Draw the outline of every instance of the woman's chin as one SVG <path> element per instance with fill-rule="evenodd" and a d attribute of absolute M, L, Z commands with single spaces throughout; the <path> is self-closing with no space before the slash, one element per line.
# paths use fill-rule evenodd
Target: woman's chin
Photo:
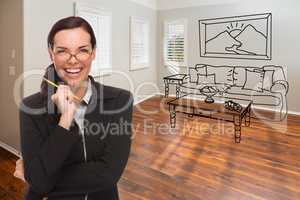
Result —
<path fill-rule="evenodd" d="M 74 89 L 79 88 L 85 85 L 85 81 L 81 79 L 77 79 L 75 80 L 68 80 L 67 83 L 70 87 Z"/>
<path fill-rule="evenodd" d="M 66 83 L 71 87 L 77 87 L 80 83 L 80 81 L 75 80 L 71 80 Z"/>
<path fill-rule="evenodd" d="M 81 74 L 76 75 L 63 73 L 63 78 L 62 78 L 66 84 L 73 88 L 76 87 L 80 86 L 80 83 L 81 85 L 83 81 L 86 80 L 85 75 L 84 73 L 83 75 L 81 71 Z"/>

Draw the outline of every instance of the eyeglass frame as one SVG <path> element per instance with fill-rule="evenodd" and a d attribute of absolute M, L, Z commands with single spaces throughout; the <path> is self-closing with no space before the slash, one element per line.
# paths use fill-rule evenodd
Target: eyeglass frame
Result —
<path fill-rule="evenodd" d="M 72 54 L 70 50 L 64 47 L 56 47 L 59 48 L 65 51 L 66 52 L 62 52 L 68 54 L 69 56 L 69 58 L 64 60 L 64 62 L 67 62 L 71 60 L 73 56 L 77 61 L 81 62 L 86 61 L 92 54 L 94 49 L 90 49 L 89 47 L 88 51 L 90 52 L 87 53 L 89 57 L 88 58 L 84 60 L 78 59 L 78 57 L 77 57 L 80 52 L 80 49 L 81 51 L 83 47 L 80 47 L 78 50 L 77 49 L 75 54 Z M 53 47 L 52 51 L 54 56 L 58 56 L 59 55 L 58 51 L 57 53 Z"/>

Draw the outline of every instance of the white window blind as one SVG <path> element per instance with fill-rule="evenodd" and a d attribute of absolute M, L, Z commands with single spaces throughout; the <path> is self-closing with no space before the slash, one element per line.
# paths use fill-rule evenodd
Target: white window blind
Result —
<path fill-rule="evenodd" d="M 165 31 L 164 52 L 164 57 L 165 63 L 166 65 L 177 66 L 186 66 L 186 26 L 187 28 L 186 20 L 179 20 L 181 21 L 167 22 L 165 24 Z"/>
<path fill-rule="evenodd" d="M 112 66 L 112 39 L 111 34 L 112 36 L 112 13 L 98 9 L 92 8 L 78 4 L 76 4 L 76 15 L 81 17 L 85 19 L 89 22 L 93 29 L 96 37 L 97 42 L 96 51 L 96 57 L 92 65 L 91 75 L 96 76 L 107 73 L 108 70 L 111 70 Z"/>
<path fill-rule="evenodd" d="M 149 67 L 149 39 L 150 35 L 149 33 L 150 29 L 149 25 L 149 21 L 143 18 L 131 17 L 131 65 L 130 69 L 135 69 Z"/>

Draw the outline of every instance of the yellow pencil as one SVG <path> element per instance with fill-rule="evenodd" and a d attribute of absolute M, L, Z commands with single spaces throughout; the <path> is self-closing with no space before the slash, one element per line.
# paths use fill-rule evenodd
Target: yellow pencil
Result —
<path fill-rule="evenodd" d="M 57 88 L 59 86 L 53 82 L 49 80 L 44 77 L 43 78 L 44 80 L 51 85 Z M 72 96 L 79 101 L 81 101 L 81 99 L 75 95 Z"/>

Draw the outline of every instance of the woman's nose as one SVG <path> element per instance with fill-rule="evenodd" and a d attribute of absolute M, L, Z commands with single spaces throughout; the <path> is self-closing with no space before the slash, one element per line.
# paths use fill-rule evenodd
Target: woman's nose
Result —
<path fill-rule="evenodd" d="M 68 62 L 71 64 L 77 64 L 78 62 L 77 57 L 76 59 L 76 55 L 71 55 L 71 57 Z"/>

